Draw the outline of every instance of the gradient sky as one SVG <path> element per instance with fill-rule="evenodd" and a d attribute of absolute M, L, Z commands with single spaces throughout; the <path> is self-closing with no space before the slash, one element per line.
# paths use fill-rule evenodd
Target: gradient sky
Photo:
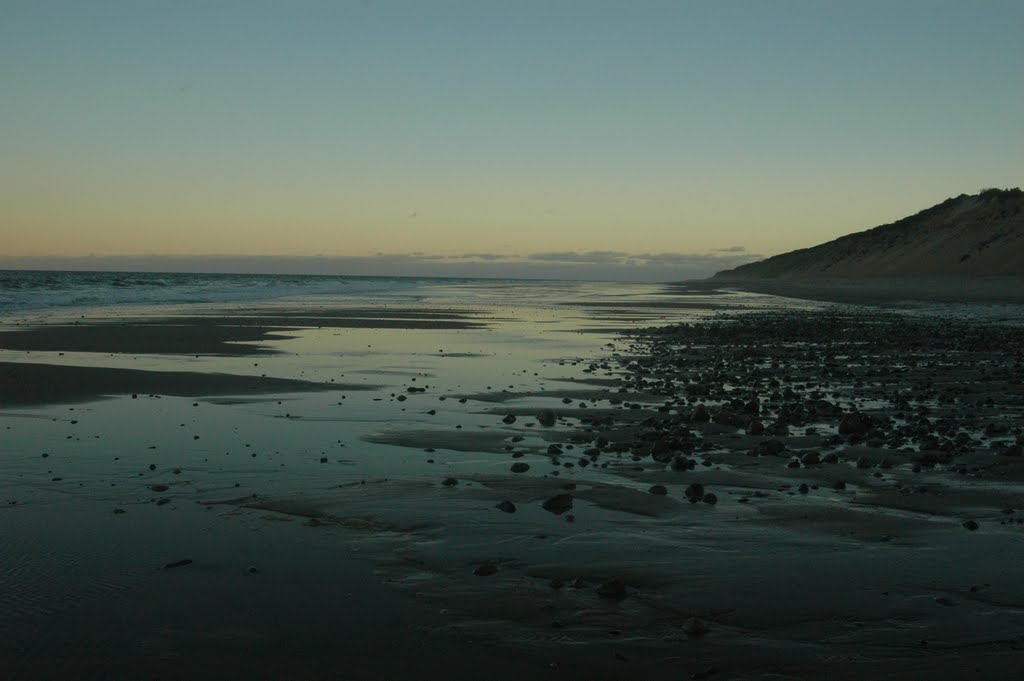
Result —
<path fill-rule="evenodd" d="M 961 193 L 1024 184 L 1024 1 L 869 1 L 504 1 L 225 2 L 16 2 L 0 0 L 0 256 L 163 255 L 214 254 L 371 257 L 379 253 L 441 255 L 600 252 L 738 257 L 739 252 L 770 255 L 894 220 Z"/>

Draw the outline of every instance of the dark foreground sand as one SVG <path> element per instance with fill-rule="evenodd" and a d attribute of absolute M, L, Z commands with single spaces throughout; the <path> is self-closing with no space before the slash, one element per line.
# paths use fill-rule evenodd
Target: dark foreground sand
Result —
<path fill-rule="evenodd" d="M 46 449 L 7 452 L 0 516 L 5 541 L 0 586 L 11 597 L 0 618 L 0 651 L 10 678 L 667 679 L 1014 679 L 1024 644 L 1024 455 L 1024 328 L 865 311 L 802 311 L 720 315 L 712 321 L 651 329 L 581 357 L 520 364 L 506 387 L 446 383 L 444 373 L 503 366 L 481 354 L 457 352 L 395 385 L 338 400 L 314 380 L 275 386 L 247 376 L 162 376 L 157 372 L 7 363 L 3 371 L 38 372 L 40 382 L 72 369 L 78 395 L 128 391 L 142 379 L 165 395 L 314 391 L 278 408 L 122 398 L 75 408 L 75 413 L 17 411 L 4 422 L 9 431 L 58 429 Z M 103 430 L 119 413 L 139 427 Z M 8 382 L 4 394 L 32 393 Z"/>

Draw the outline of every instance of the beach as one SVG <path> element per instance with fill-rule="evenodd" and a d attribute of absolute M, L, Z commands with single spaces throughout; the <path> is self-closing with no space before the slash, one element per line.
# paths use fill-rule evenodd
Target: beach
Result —
<path fill-rule="evenodd" d="M 0 321 L 0 535 L 3 539 L 0 587 L 9 598 L 0 618 L 0 657 L 11 679 L 205 678 L 910 679 L 1008 678 L 1024 646 L 1024 593 L 1017 558 L 1024 547 L 1024 316 L 1008 304 L 866 306 L 817 302 L 705 287 L 584 282 L 445 281 L 398 282 L 346 292 L 290 290 L 282 297 L 240 300 L 90 301 L 89 305 L 10 308 Z"/>

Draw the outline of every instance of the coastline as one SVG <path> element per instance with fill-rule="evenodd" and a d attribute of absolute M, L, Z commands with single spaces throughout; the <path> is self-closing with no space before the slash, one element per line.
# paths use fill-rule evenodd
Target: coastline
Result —
<path fill-rule="evenodd" d="M 1024 458 L 1014 453 L 1024 425 L 1019 356 L 1023 332 L 1003 325 L 796 304 L 766 297 L 689 290 L 686 306 L 651 287 L 629 305 L 613 286 L 579 306 L 555 297 L 542 309 L 505 303 L 472 311 L 359 309 L 313 314 L 306 308 L 186 316 L 198 330 L 243 326 L 262 335 L 225 353 L 223 336 L 170 354 L 156 352 L 166 321 L 121 317 L 99 352 L 84 352 L 64 327 L 37 332 L 46 349 L 5 350 L 2 371 L 37 372 L 40 386 L 88 386 L 72 408 L 68 391 L 0 411 L 6 439 L 0 519 L 13 556 L 0 584 L 16 601 L 0 620 L 3 653 L 22 680 L 111 668 L 129 676 L 268 678 L 289 668 L 302 677 L 336 674 L 358 679 L 441 670 L 454 679 L 543 677 L 564 679 L 805 677 L 856 678 L 959 678 L 968 670 L 995 678 L 1010 672 L 1024 640 L 1024 622 L 1013 605 L 1024 598 L 1011 567 L 1024 542 L 1020 521 Z M 417 654 L 383 661 L 366 653 L 401 630 L 402 645 Z M 113 352 L 131 335 L 154 340 L 145 353 Z M 403 317 L 435 326 L 389 328 Z M 49 549 L 37 546 L 43 526 Z"/>
<path fill-rule="evenodd" d="M 686 288 L 698 291 L 720 289 L 746 291 L 790 298 L 849 304 L 882 306 L 904 304 L 916 302 L 978 304 L 1024 304 L 1024 278 L 1009 277 L 991 278 L 869 278 L 847 279 L 809 278 L 742 278 L 714 277 L 709 279 L 683 282 Z"/>

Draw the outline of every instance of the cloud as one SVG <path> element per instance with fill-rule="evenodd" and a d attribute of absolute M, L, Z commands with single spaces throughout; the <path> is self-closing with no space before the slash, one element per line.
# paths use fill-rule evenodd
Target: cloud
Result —
<path fill-rule="evenodd" d="M 595 264 L 619 262 L 629 257 L 628 253 L 617 251 L 600 251 L 578 252 L 565 251 L 561 252 L 548 252 L 534 253 L 525 257 L 530 260 L 569 263 L 584 263 Z"/>
<path fill-rule="evenodd" d="M 731 253 L 742 253 L 746 251 L 746 248 L 742 246 L 733 246 L 731 247 L 714 249 L 714 252 Z"/>
<path fill-rule="evenodd" d="M 507 260 L 511 259 L 511 256 L 501 254 L 489 253 L 468 253 L 460 255 L 448 256 L 448 257 L 455 260 L 498 261 Z"/>

